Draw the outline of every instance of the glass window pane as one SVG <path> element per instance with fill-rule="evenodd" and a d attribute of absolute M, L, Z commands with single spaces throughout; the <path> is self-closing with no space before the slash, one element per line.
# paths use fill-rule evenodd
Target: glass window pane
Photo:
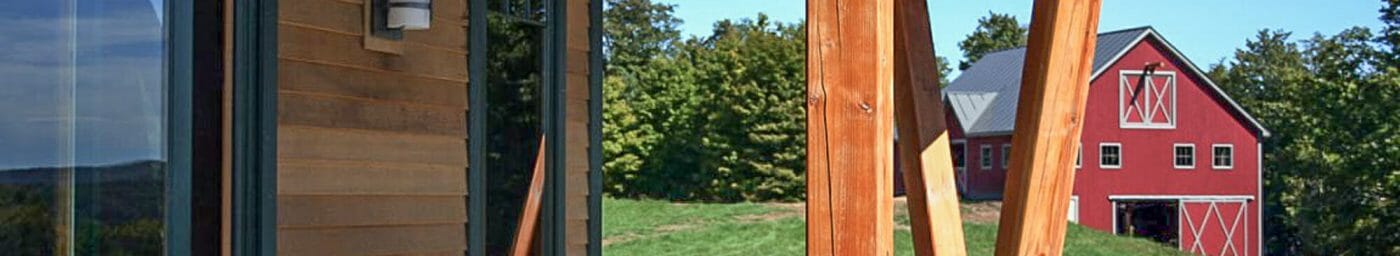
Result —
<path fill-rule="evenodd" d="M 966 164 L 966 151 L 964 143 L 953 143 L 951 153 L 953 154 L 954 164 L 956 168 L 965 168 Z"/>
<path fill-rule="evenodd" d="M 0 12 L 0 67 L 0 77 L 5 77 L 0 95 L 0 239 L 0 255 L 159 255 L 163 252 L 165 147 L 164 114 L 162 11 L 165 7 L 162 0 L 54 0 L 9 2 Z"/>
<path fill-rule="evenodd" d="M 992 163 L 992 148 L 988 145 L 983 145 L 980 149 L 980 165 L 982 169 L 991 169 Z"/>
<path fill-rule="evenodd" d="M 487 143 L 485 164 L 486 168 L 486 244 L 484 249 L 488 255 L 506 255 L 513 244 L 530 184 L 535 164 L 539 159 L 539 142 L 542 138 L 542 117 L 544 66 L 544 28 L 538 23 L 497 10 L 491 10 L 495 12 L 487 18 L 486 87 L 488 104 L 486 122 Z M 512 13 L 520 11 L 525 1 L 511 0 L 497 3 Z"/>

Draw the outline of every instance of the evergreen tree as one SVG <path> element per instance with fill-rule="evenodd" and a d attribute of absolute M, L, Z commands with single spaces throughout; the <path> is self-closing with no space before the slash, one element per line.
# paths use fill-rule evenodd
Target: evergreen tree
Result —
<path fill-rule="evenodd" d="M 1027 42 L 1029 29 L 1025 26 L 1021 25 L 1014 16 L 1007 14 L 1001 14 L 989 12 L 989 16 L 980 18 L 976 29 L 963 40 L 958 45 L 964 54 L 964 59 L 959 66 L 959 70 L 965 70 L 986 54 L 1007 49 L 1025 46 Z"/>
<path fill-rule="evenodd" d="M 1396 58 L 1393 46 L 1388 43 L 1388 28 L 1378 37 L 1367 28 L 1356 27 L 1331 36 L 1316 35 L 1300 42 L 1290 41 L 1288 32 L 1263 31 L 1243 49 L 1238 50 L 1233 60 L 1212 69 L 1211 77 L 1273 131 L 1274 136 L 1265 141 L 1265 237 L 1272 253 L 1315 255 L 1400 255 L 1400 224 L 1395 200 L 1400 197 L 1400 73 L 1393 64 Z M 1390 1 L 1390 6 L 1382 10 L 1382 19 L 1392 18 L 1397 1 Z"/>

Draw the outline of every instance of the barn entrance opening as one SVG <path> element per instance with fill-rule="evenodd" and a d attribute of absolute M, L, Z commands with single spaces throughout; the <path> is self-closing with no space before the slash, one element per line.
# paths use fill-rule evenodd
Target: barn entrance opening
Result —
<path fill-rule="evenodd" d="M 1116 222 L 1115 234 L 1146 238 L 1163 243 L 1178 246 L 1180 232 L 1178 211 L 1179 202 L 1175 200 L 1135 200 L 1131 201 L 1115 201 L 1116 208 L 1114 213 Z"/>

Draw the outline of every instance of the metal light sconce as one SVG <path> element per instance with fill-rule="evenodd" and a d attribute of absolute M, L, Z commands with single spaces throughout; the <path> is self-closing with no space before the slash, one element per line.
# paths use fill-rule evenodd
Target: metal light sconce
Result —
<path fill-rule="evenodd" d="M 372 34 L 377 37 L 395 40 L 401 40 L 403 36 L 402 30 L 426 30 L 430 28 L 431 14 L 431 0 L 373 0 L 371 23 L 373 27 Z"/>

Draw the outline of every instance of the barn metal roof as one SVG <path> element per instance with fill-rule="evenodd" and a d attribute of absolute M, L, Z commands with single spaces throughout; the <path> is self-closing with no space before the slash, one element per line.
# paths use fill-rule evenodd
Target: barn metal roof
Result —
<path fill-rule="evenodd" d="M 945 98 L 963 130 L 970 137 L 1001 135 L 1010 134 L 1014 128 L 1017 101 L 1019 97 L 1020 82 L 1026 49 L 1022 47 L 990 53 L 985 55 L 955 79 L 944 91 Z M 1199 75 L 1204 78 L 1204 74 L 1158 35 L 1152 27 L 1146 26 L 1101 33 L 1098 36 L 1093 62 L 1091 80 L 1098 77 L 1109 66 L 1145 37 L 1151 35 L 1157 38 Z M 1224 99 L 1259 130 L 1262 136 L 1269 136 L 1268 131 L 1208 79 L 1204 79 Z"/>

